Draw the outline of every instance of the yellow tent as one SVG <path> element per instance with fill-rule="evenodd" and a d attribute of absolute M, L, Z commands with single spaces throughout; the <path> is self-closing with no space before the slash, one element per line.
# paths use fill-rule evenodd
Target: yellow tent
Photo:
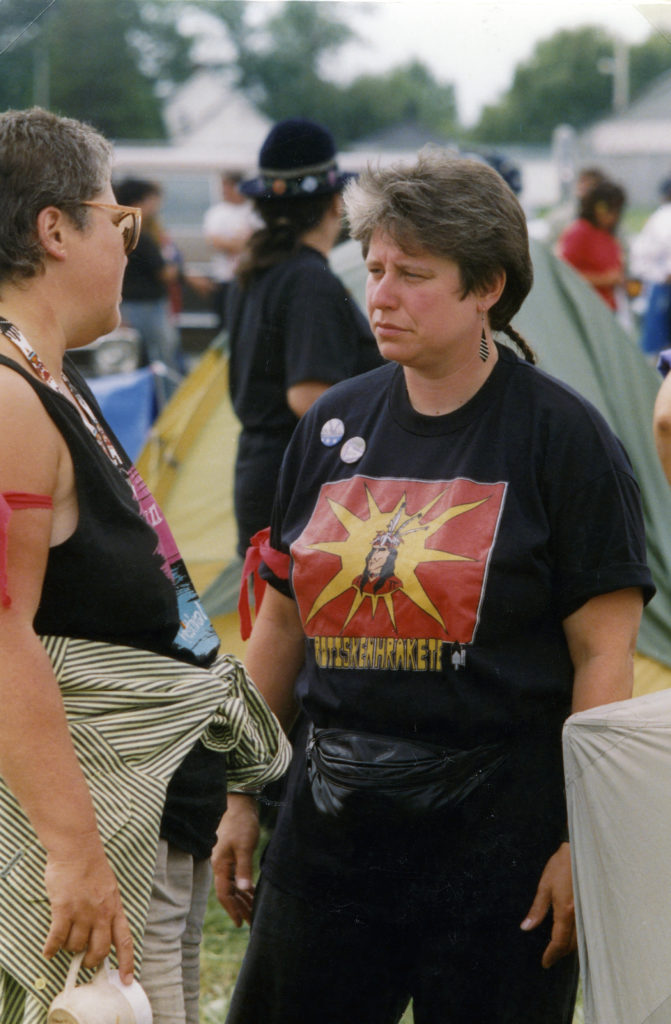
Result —
<path fill-rule="evenodd" d="M 164 512 L 192 578 L 226 650 L 241 656 L 244 646 L 240 637 L 237 614 L 237 594 L 240 576 L 240 563 L 236 553 L 236 534 L 232 500 L 233 465 L 239 427 L 228 398 L 228 361 L 224 343 L 216 339 L 162 412 L 152 429 L 137 463 L 138 469 Z M 216 582 L 215 595 L 207 589 Z"/>

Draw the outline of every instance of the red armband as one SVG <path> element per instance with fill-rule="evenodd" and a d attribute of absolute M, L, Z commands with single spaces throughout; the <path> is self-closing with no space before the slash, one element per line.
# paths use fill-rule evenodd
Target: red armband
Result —
<path fill-rule="evenodd" d="M 53 505 L 52 498 L 47 495 L 39 495 L 20 492 L 5 492 L 0 494 L 0 596 L 2 605 L 7 608 L 12 604 L 7 588 L 8 583 L 7 574 L 8 529 L 12 511 L 32 508 L 39 509 L 51 509 Z"/>
<path fill-rule="evenodd" d="M 251 612 L 249 598 L 249 578 L 253 575 L 254 601 L 256 615 L 258 615 L 266 588 L 266 582 L 259 573 L 260 564 L 264 562 L 279 579 L 289 579 L 290 557 L 270 546 L 270 528 L 268 527 L 254 534 L 250 541 L 250 545 L 247 550 L 243 567 L 238 606 L 242 640 L 248 639 L 251 634 Z"/>

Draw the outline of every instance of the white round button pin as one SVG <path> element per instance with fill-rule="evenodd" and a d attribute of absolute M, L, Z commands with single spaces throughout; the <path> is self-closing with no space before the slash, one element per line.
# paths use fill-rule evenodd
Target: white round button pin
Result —
<path fill-rule="evenodd" d="M 345 429 L 343 421 L 338 418 L 333 418 L 324 423 L 321 429 L 320 435 L 321 441 L 326 447 L 333 447 L 341 441 L 344 435 Z"/>
<path fill-rule="evenodd" d="M 361 437 L 356 436 L 347 440 L 340 451 L 340 457 L 343 462 L 350 464 L 359 460 L 363 455 L 366 449 L 366 441 Z"/>

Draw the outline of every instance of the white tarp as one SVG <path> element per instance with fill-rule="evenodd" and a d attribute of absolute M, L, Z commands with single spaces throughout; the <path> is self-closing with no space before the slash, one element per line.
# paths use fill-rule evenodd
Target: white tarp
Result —
<path fill-rule="evenodd" d="M 586 1024 L 669 1024 L 671 1020 L 671 691 L 667 690 L 577 713 L 568 719 L 564 728 L 564 755 L 574 875 L 577 921 Z"/>

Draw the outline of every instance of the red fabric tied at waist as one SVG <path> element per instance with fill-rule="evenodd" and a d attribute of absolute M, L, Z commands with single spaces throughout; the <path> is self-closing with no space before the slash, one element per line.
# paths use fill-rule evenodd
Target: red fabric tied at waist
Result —
<path fill-rule="evenodd" d="M 264 562 L 279 579 L 289 579 L 290 556 L 277 550 L 270 545 L 270 526 L 255 534 L 250 540 L 250 545 L 247 550 L 243 567 L 238 606 L 241 636 L 244 641 L 250 637 L 252 628 L 249 595 L 249 577 L 253 575 L 255 612 L 258 616 L 267 583 L 259 574 L 260 565 Z"/>
<path fill-rule="evenodd" d="M 32 508 L 39 509 L 51 509 L 53 505 L 51 496 L 32 494 L 20 492 L 5 492 L 0 494 L 0 597 L 2 606 L 7 607 L 11 606 L 11 598 L 8 593 L 7 566 L 8 540 L 8 529 L 12 511 Z"/>

